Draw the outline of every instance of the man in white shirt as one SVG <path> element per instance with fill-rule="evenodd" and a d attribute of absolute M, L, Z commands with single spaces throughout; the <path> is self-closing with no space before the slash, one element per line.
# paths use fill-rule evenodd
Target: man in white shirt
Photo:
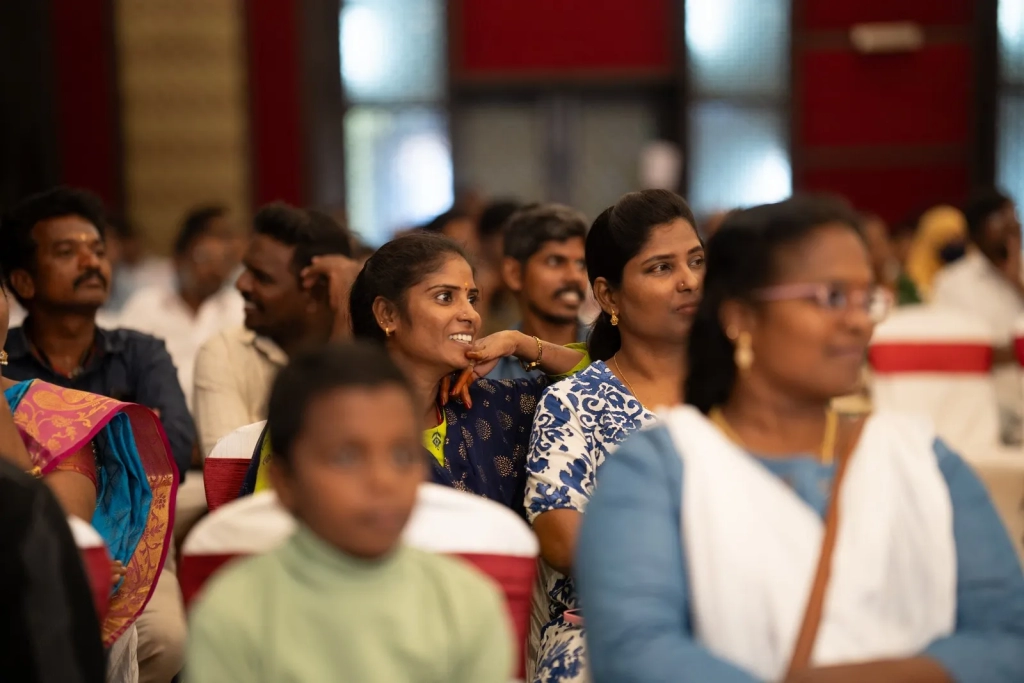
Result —
<path fill-rule="evenodd" d="M 954 307 L 987 321 L 994 333 L 995 355 L 994 377 L 1000 408 L 1001 431 L 1004 442 L 1015 444 L 1021 442 L 1022 404 L 1020 373 L 1013 347 L 1015 323 L 1024 313 L 1024 287 L 1021 280 L 1021 226 L 1013 201 L 995 190 L 986 190 L 973 196 L 965 207 L 964 212 L 968 222 L 970 245 L 966 254 L 940 271 L 933 286 L 933 302 L 938 305 Z"/>
<path fill-rule="evenodd" d="M 348 291 L 359 267 L 351 258 L 350 233 L 327 215 L 278 203 L 262 208 L 254 218 L 254 232 L 242 262 L 246 268 L 235 284 L 244 301 L 244 327 L 228 327 L 212 337 L 201 347 L 195 362 L 193 413 L 196 421 L 203 455 L 208 455 L 218 440 L 238 428 L 265 419 L 270 388 L 278 370 L 286 364 L 289 356 L 305 346 L 325 343 L 332 337 L 346 334 L 351 326 L 347 318 Z"/>
<path fill-rule="evenodd" d="M 179 381 L 191 409 L 195 358 L 204 342 L 222 329 L 240 325 L 244 319 L 242 298 L 228 280 L 236 265 L 232 242 L 233 232 L 226 208 L 218 206 L 206 206 L 191 211 L 186 217 L 174 247 L 175 285 L 152 285 L 134 293 L 123 308 L 120 318 L 122 326 L 150 334 L 164 341 L 178 372 Z"/>

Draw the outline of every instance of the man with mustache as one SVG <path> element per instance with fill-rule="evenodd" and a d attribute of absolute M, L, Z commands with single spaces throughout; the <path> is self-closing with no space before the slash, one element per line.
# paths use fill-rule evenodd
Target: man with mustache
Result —
<path fill-rule="evenodd" d="M 588 224 L 582 214 L 566 206 L 550 203 L 526 205 L 510 217 L 503 227 L 504 251 L 502 274 L 505 285 L 518 299 L 521 321 L 517 328 L 526 334 L 559 345 L 585 341 L 588 329 L 577 319 L 587 291 L 587 277 L 585 261 L 585 239 Z M 487 376 L 491 379 L 515 379 L 540 376 L 539 370 L 526 371 L 514 357 L 505 357 Z"/>
<path fill-rule="evenodd" d="M 104 238 L 107 225 L 101 200 L 84 190 L 59 187 L 25 198 L 0 222 L 0 265 L 7 277 L 8 289 L 29 313 L 22 326 L 10 329 L 5 349 L 10 357 L 4 375 L 17 381 L 35 378 L 54 384 L 144 405 L 159 413 L 181 477 L 187 472 L 195 442 L 195 430 L 172 362 L 163 342 L 149 335 L 122 329 L 104 329 L 96 325 L 96 312 L 107 300 L 112 273 Z"/>
<path fill-rule="evenodd" d="M 83 190 L 59 186 L 21 200 L 0 223 L 0 267 L 6 276 L 6 288 L 29 312 L 22 326 L 9 330 L 5 347 L 9 359 L 3 376 L 16 380 L 39 379 L 53 384 L 147 406 L 158 414 L 182 479 L 191 463 L 196 434 L 175 369 L 163 341 L 139 332 L 123 329 L 103 329 L 96 324 L 97 311 L 108 299 L 112 268 L 106 251 L 105 234 L 108 226 L 100 199 Z M 167 683 L 182 668 L 186 627 L 180 590 L 170 555 L 146 607 L 137 621 L 139 678 L 142 683 Z"/>
<path fill-rule="evenodd" d="M 277 371 L 287 363 L 288 358 L 301 348 L 326 343 L 330 338 L 349 335 L 347 312 L 348 290 L 360 267 L 351 258 L 351 234 L 327 215 L 278 203 L 263 207 L 253 219 L 254 232 L 243 259 L 244 270 L 235 285 L 244 299 L 245 326 L 224 329 L 204 343 L 196 356 L 193 406 L 203 454 L 208 455 L 218 440 L 240 427 L 265 420 L 270 388 Z"/>

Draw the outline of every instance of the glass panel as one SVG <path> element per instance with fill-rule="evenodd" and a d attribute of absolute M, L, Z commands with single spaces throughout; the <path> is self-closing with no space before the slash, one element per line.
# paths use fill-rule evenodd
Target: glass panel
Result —
<path fill-rule="evenodd" d="M 997 182 L 1000 188 L 1011 194 L 1019 206 L 1024 206 L 1024 96 L 1004 96 L 1001 100 L 999 111 L 999 118 L 997 152 Z"/>
<path fill-rule="evenodd" d="M 618 199 L 621 195 L 639 188 L 638 170 L 641 151 L 657 134 L 655 110 L 647 101 L 634 102 L 584 102 L 581 109 L 572 165 L 570 196 L 572 205 L 582 211 L 591 219 Z"/>
<path fill-rule="evenodd" d="M 438 109 L 416 108 L 392 110 L 367 107 L 351 108 L 345 118 L 346 192 L 349 216 L 353 227 L 367 243 L 378 245 L 390 239 L 396 230 L 415 226 L 450 208 L 453 200 L 451 156 L 445 114 Z"/>
<path fill-rule="evenodd" d="M 998 21 L 1002 78 L 1006 81 L 1020 83 L 1024 83 L 1024 0 L 999 0 Z"/>
<path fill-rule="evenodd" d="M 781 114 L 770 110 L 739 107 L 721 103 L 704 103 L 693 107 L 690 122 L 689 167 L 690 189 L 688 197 L 694 210 L 699 214 L 782 200 L 791 194 L 791 168 L 786 146 L 785 123 Z"/>
<path fill-rule="evenodd" d="M 340 21 L 340 42 L 342 77 L 348 99 L 354 103 L 388 102 L 440 99 L 444 97 L 445 7 L 443 0 L 344 0 Z"/>
<path fill-rule="evenodd" d="M 457 121 L 456 167 L 459 184 L 475 188 L 490 196 L 512 196 L 524 201 L 539 201 L 546 198 L 545 180 L 548 174 L 545 165 L 545 121 L 543 109 L 533 103 L 496 103 L 472 105 L 460 109 Z"/>
<path fill-rule="evenodd" d="M 701 97 L 719 97 L 733 95 L 785 97 L 788 90 L 788 71 L 790 0 L 685 0 L 685 29 L 692 93 Z"/>

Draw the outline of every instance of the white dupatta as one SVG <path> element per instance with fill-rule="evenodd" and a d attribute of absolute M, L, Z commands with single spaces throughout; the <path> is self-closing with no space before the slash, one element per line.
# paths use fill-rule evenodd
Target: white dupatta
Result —
<path fill-rule="evenodd" d="M 934 429 L 919 419 L 893 416 L 871 416 L 866 423 L 843 482 L 837 538 L 818 636 L 810 663 L 819 666 L 917 655 L 935 639 L 953 633 L 956 609 L 956 557 L 950 496 L 933 451 Z M 778 680 L 785 674 L 810 594 L 825 528 L 822 518 L 779 479 L 725 437 L 714 424 L 690 406 L 675 408 L 663 418 L 683 461 L 682 526 L 695 638 L 715 655 L 767 681 Z"/>

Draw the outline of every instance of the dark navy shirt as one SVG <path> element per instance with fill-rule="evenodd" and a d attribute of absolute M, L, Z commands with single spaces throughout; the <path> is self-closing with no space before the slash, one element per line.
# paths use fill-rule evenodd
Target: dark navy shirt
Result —
<path fill-rule="evenodd" d="M 72 378 L 59 373 L 33 353 L 22 326 L 9 330 L 5 348 L 9 356 L 9 363 L 2 372 L 6 378 L 18 381 L 37 379 L 59 386 L 106 396 L 120 401 L 140 404 L 158 412 L 182 480 L 190 466 L 196 438 L 196 430 L 177 377 L 177 372 L 163 341 L 149 335 L 126 329 L 107 330 L 97 327 L 95 349 L 79 374 Z"/>

